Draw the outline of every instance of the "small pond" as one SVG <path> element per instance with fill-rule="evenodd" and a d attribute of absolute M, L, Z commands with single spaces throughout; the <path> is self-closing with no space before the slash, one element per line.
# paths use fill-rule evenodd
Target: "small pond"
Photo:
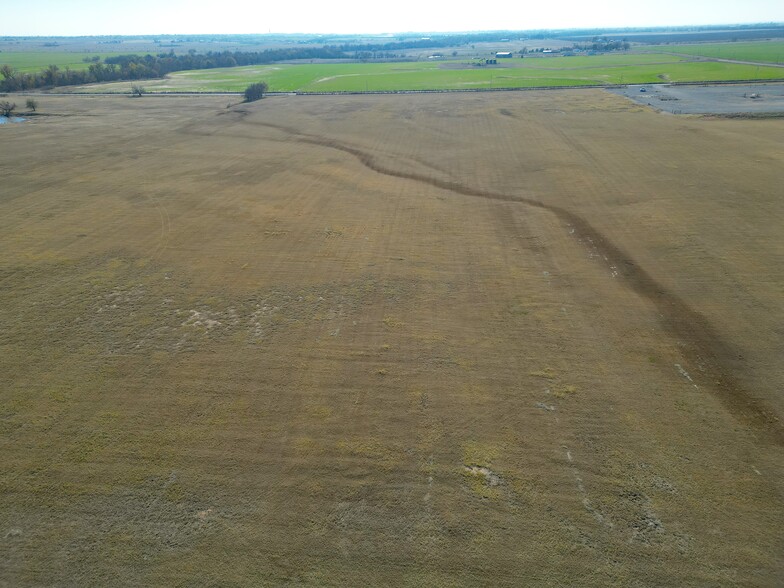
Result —
<path fill-rule="evenodd" d="M 15 116 L 10 117 L 0 116 L 0 124 L 13 123 L 17 123 L 24 122 L 26 119 L 22 117 L 13 117 Z"/>

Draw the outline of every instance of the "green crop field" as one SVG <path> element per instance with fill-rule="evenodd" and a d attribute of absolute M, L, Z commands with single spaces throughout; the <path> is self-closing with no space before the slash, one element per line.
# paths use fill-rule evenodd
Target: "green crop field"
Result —
<path fill-rule="evenodd" d="M 149 80 L 142 83 L 148 91 L 189 91 L 198 92 L 241 91 L 251 83 L 262 80 L 269 84 L 270 91 L 289 92 L 384 91 L 433 89 L 510 88 L 556 86 L 701 81 L 775 79 L 784 77 L 782 68 L 714 62 L 694 62 L 676 58 L 651 55 L 628 55 L 624 56 L 569 57 L 538 59 L 519 59 L 503 63 L 503 67 L 462 67 L 455 62 L 303 64 L 299 65 L 284 64 L 176 72 L 163 80 Z M 87 86 L 92 92 L 126 92 L 130 87 L 130 82 Z"/>
<path fill-rule="evenodd" d="M 500 60 L 497 66 L 476 66 L 460 60 L 386 63 L 336 63 L 263 65 L 177 72 L 164 79 L 142 81 L 148 91 L 191 91 L 195 92 L 242 91 L 250 83 L 264 79 L 272 91 L 335 92 L 507 88 L 700 81 L 763 80 L 784 78 L 784 71 L 777 67 L 699 61 L 664 53 L 665 48 L 655 48 L 660 53 L 639 53 L 565 57 L 519 58 Z M 0 63 L 7 63 L 24 72 L 40 71 L 52 63 L 61 68 L 84 69 L 89 65 L 83 61 L 85 53 L 48 51 L 44 52 L 0 52 Z M 666 52 L 702 51 L 719 53 L 722 48 L 735 51 L 734 56 L 748 60 L 767 58 L 772 61 L 777 50 L 784 52 L 784 43 L 736 43 L 692 46 L 666 46 Z M 99 92 L 124 92 L 129 90 L 129 82 L 89 86 L 89 90 Z"/>
<path fill-rule="evenodd" d="M 775 42 L 716 43 L 680 45 L 650 46 L 644 49 L 664 53 L 676 53 L 725 59 L 774 63 L 784 63 L 784 42 Z"/>
<path fill-rule="evenodd" d="M 84 62 L 83 58 L 98 55 L 103 59 L 120 54 L 121 53 L 94 53 L 55 51 L 1 51 L 0 56 L 0 65 L 7 64 L 23 72 L 34 73 L 46 68 L 50 65 L 56 65 L 62 69 L 69 68 L 73 70 L 85 70 L 90 65 Z"/>

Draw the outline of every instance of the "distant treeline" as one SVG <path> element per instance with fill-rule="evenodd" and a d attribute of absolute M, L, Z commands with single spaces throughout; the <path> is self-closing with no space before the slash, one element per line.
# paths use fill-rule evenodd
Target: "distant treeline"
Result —
<path fill-rule="evenodd" d="M 507 31 L 493 31 L 495 32 L 435 35 L 431 37 L 409 38 L 398 38 L 397 40 L 384 43 L 348 43 L 326 46 L 348 53 L 361 54 L 391 52 L 410 49 L 428 49 L 463 46 L 486 42 L 494 42 L 527 39 L 544 39 L 551 35 L 547 32 L 529 33 L 521 36 L 521 32 Z"/>
<path fill-rule="evenodd" d="M 178 71 L 264 64 L 291 60 L 314 59 L 335 59 L 346 58 L 345 52 L 329 47 L 320 48 L 293 48 L 275 49 L 258 52 L 210 52 L 203 54 L 198 54 L 193 51 L 182 55 L 167 53 L 155 55 L 124 55 L 107 58 L 102 62 L 91 63 L 86 70 L 61 69 L 54 65 L 36 73 L 23 73 L 8 65 L 0 66 L 0 91 L 14 91 L 125 80 L 137 80 L 159 78 L 169 73 Z"/>
<path fill-rule="evenodd" d="M 596 38 L 589 44 L 585 44 L 581 45 L 575 44 L 575 48 L 579 48 L 584 49 L 602 52 L 611 51 L 629 50 L 631 44 L 625 39 L 620 41 L 603 38 Z"/>
<path fill-rule="evenodd" d="M 671 43 L 717 42 L 750 41 L 784 37 L 784 28 L 780 25 L 770 25 L 764 28 L 726 27 L 716 30 L 704 29 L 688 30 L 679 28 L 671 31 L 661 30 L 644 33 L 625 31 L 617 31 L 610 33 L 605 31 L 592 35 L 568 33 L 563 35 L 559 38 L 581 42 L 594 40 L 597 35 L 606 40 L 617 39 L 622 36 L 626 40 L 638 43 L 656 44 Z"/>

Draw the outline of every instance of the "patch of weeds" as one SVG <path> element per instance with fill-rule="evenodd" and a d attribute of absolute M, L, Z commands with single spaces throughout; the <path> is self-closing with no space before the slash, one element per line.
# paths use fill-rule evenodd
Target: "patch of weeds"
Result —
<path fill-rule="evenodd" d="M 326 419 L 332 416 L 333 412 L 331 408 L 327 406 L 317 405 L 319 406 L 311 406 L 306 409 L 308 414 L 316 418 L 322 419 Z"/>
<path fill-rule="evenodd" d="M 484 478 L 484 483 L 487 485 L 492 487 L 501 485 L 502 481 L 501 476 L 484 466 L 470 465 L 472 466 L 464 466 L 465 471 L 474 476 L 480 476 Z"/>
<path fill-rule="evenodd" d="M 419 389 L 407 390 L 408 404 L 410 409 L 427 409 L 430 405 L 430 398 L 427 392 Z"/>
<path fill-rule="evenodd" d="M 389 328 L 396 328 L 402 326 L 403 322 L 391 316 L 387 316 L 381 321 L 385 326 Z"/>
<path fill-rule="evenodd" d="M 502 478 L 496 473 L 485 466 L 473 465 L 465 465 L 463 469 L 462 473 L 470 490 L 478 497 L 482 499 L 494 499 L 499 497 L 500 493 L 500 487 L 502 483 Z"/>
<path fill-rule="evenodd" d="M 555 372 L 552 367 L 547 367 L 543 369 L 538 371 L 529 372 L 530 377 L 531 376 L 548 379 L 552 380 L 557 377 Z"/>
<path fill-rule="evenodd" d="M 354 457 L 358 457 L 369 462 L 374 466 L 386 470 L 391 470 L 400 460 L 403 454 L 403 450 L 397 446 L 385 444 L 376 438 L 370 437 L 368 438 L 355 438 L 339 441 L 336 445 L 338 450 Z"/>
<path fill-rule="evenodd" d="M 94 431 L 81 438 L 76 440 L 66 452 L 66 458 L 73 462 L 85 462 L 96 453 L 108 446 L 111 440 L 107 433 L 100 431 Z"/>
<path fill-rule="evenodd" d="M 469 465 L 481 464 L 486 465 L 492 464 L 493 460 L 497 458 L 499 454 L 499 450 L 496 446 L 485 443 L 478 442 L 473 440 L 462 443 L 463 457 L 463 463 L 468 466 Z"/>
<path fill-rule="evenodd" d="M 455 364 L 459 367 L 464 370 L 471 370 L 475 367 L 476 363 L 475 361 L 463 357 L 459 357 L 455 359 Z"/>
<path fill-rule="evenodd" d="M 293 447 L 299 454 L 306 455 L 310 455 L 323 453 L 323 448 L 315 439 L 308 437 L 298 437 L 293 442 Z"/>
<path fill-rule="evenodd" d="M 552 392 L 554 396 L 560 398 L 564 398 L 573 395 L 577 392 L 577 388 L 572 385 L 568 385 L 564 386 L 561 386 L 557 388 L 554 388 Z"/>
<path fill-rule="evenodd" d="M 175 481 L 168 484 L 165 488 L 163 492 L 163 496 L 168 500 L 172 502 L 182 502 L 185 498 L 185 490 L 183 486 L 178 482 Z"/>
<path fill-rule="evenodd" d="M 48 392 L 49 397 L 55 402 L 64 403 L 69 401 L 71 397 L 70 393 L 68 391 L 58 388 L 50 389 Z"/>

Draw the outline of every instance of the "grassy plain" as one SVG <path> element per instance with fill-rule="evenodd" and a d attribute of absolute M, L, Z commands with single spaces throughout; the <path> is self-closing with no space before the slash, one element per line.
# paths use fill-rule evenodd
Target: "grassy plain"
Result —
<path fill-rule="evenodd" d="M 775 63 L 784 63 L 784 41 L 774 41 L 772 42 L 747 42 L 705 43 L 681 45 L 666 45 L 648 46 L 640 49 L 671 53 L 675 53 L 735 60 Z"/>
<path fill-rule="evenodd" d="M 599 90 L 523 94 L 279 97 L 227 110 L 221 97 L 40 97 L 43 117 L 1 128 L 0 288 L 0 586 L 238 585 L 379 586 L 774 586 L 781 580 L 784 464 L 780 418 L 784 412 L 783 268 L 784 121 L 716 120 L 662 116 Z"/>
<path fill-rule="evenodd" d="M 56 65 L 61 69 L 69 68 L 73 70 L 83 70 L 88 68 L 90 64 L 83 61 L 87 57 L 98 56 L 103 59 L 121 54 L 119 53 L 97 53 L 50 51 L 6 51 L 0 52 L 0 65 L 9 64 L 21 72 L 34 73 L 45 69 L 50 65 Z"/>
<path fill-rule="evenodd" d="M 308 64 L 284 64 L 187 71 L 174 73 L 162 80 L 147 80 L 142 83 L 149 91 L 215 92 L 225 91 L 234 92 L 242 91 L 251 83 L 264 79 L 269 85 L 271 91 L 282 92 L 388 91 L 403 90 L 540 87 L 545 86 L 572 86 L 606 84 L 653 83 L 665 81 L 721 81 L 741 79 L 779 79 L 784 76 L 781 68 L 710 62 L 693 62 L 671 56 L 649 55 L 607 56 L 515 59 L 503 62 L 497 67 L 477 67 L 457 62 L 444 62 Z M 65 91 L 128 92 L 131 82 L 69 88 Z"/>

